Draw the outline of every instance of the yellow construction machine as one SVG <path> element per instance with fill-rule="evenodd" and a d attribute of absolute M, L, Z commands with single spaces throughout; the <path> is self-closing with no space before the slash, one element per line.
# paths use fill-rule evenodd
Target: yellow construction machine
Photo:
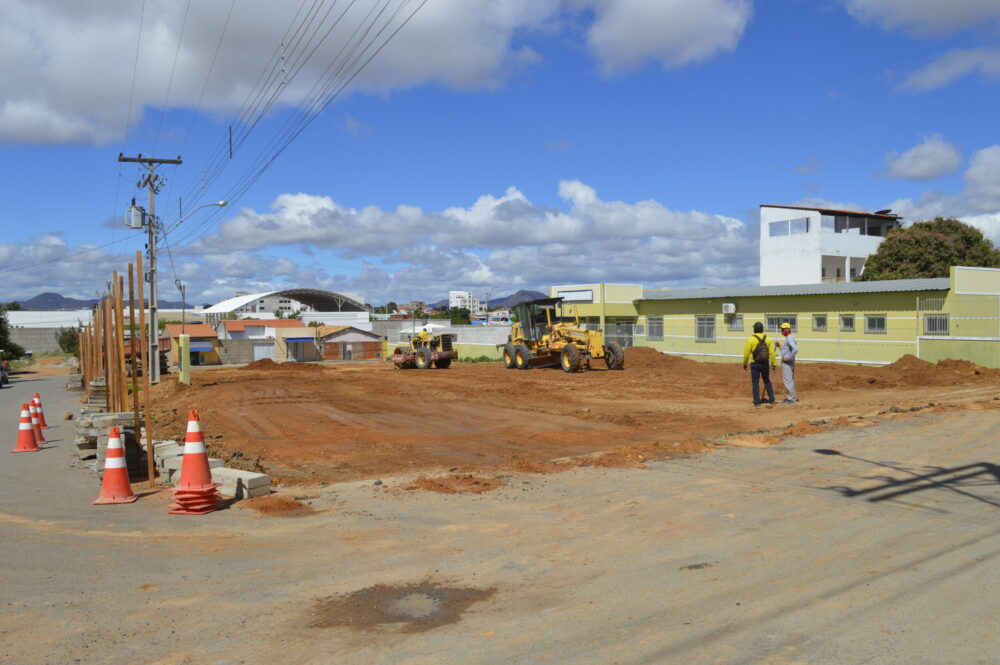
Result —
<path fill-rule="evenodd" d="M 397 369 L 429 369 L 434 366 L 441 370 L 449 367 L 454 359 L 458 358 L 458 352 L 453 349 L 453 343 L 457 338 L 457 334 L 449 333 L 444 334 L 414 335 L 410 338 L 408 347 L 397 347 L 390 358 Z"/>
<path fill-rule="evenodd" d="M 519 304 L 514 306 L 518 321 L 514 323 L 507 343 L 496 346 L 502 350 L 504 366 L 508 369 L 529 369 L 537 367 L 559 366 L 566 372 L 575 372 L 585 368 L 589 369 L 591 360 L 603 358 L 611 371 L 624 369 L 624 351 L 619 343 L 612 341 L 605 342 L 603 333 L 598 330 L 589 330 L 582 327 L 574 311 L 573 322 L 565 322 L 557 313 L 557 307 L 562 307 L 562 298 L 544 298 Z"/>

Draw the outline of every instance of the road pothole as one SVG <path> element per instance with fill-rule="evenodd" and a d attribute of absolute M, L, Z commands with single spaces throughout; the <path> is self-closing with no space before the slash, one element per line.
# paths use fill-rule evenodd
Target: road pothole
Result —
<path fill-rule="evenodd" d="M 433 582 L 425 581 L 419 583 L 397 586 L 376 585 L 347 594 L 318 600 L 313 609 L 313 618 L 309 625 L 314 628 L 347 627 L 357 630 L 371 630 L 394 625 L 403 632 L 421 632 L 458 621 L 466 610 L 473 604 L 487 599 L 495 593 L 496 588 L 482 589 L 442 586 Z"/>

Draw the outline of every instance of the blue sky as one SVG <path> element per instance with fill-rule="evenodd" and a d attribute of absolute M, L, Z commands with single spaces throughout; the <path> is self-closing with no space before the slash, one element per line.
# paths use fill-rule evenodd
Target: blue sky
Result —
<path fill-rule="evenodd" d="M 945 215 L 966 219 L 1000 244 L 1000 2 L 986 0 L 437 0 L 359 0 L 322 42 L 318 38 L 349 3 L 330 0 L 278 3 L 255 0 L 121 0 L 90 7 L 67 0 L 0 0 L 0 71 L 6 83 L 0 102 L 0 172 L 5 204 L 0 210 L 0 300 L 26 299 L 44 290 L 90 298 L 145 242 L 119 222 L 135 190 L 136 166 L 117 164 L 117 153 L 183 157 L 183 166 L 160 168 L 168 180 L 156 205 L 168 227 L 178 220 L 178 196 L 185 209 L 226 197 L 292 118 L 308 117 L 309 124 L 229 208 L 199 210 L 172 233 L 161 263 L 168 284 L 181 277 L 193 302 L 215 302 L 238 291 L 300 286 L 355 292 L 372 302 L 442 299 L 452 289 L 499 293 L 582 281 L 639 282 L 653 287 L 753 284 L 757 274 L 757 206 L 762 203 L 819 205 L 864 210 L 890 207 L 911 221 Z M 349 85 L 320 112 L 303 114 L 305 95 L 372 8 L 399 12 L 384 32 L 403 27 Z M 241 135 L 239 114 L 262 72 L 274 71 L 284 35 L 286 84 L 268 89 L 275 101 L 229 160 L 225 147 L 230 125 Z M 285 33 L 301 24 L 318 31 L 310 58 Z M 221 153 L 224 170 L 202 190 L 200 178 Z"/>

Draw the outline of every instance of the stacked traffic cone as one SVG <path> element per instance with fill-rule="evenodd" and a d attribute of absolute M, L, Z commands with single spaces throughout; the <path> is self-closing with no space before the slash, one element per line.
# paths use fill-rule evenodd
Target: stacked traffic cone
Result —
<path fill-rule="evenodd" d="M 189 418 L 179 483 L 177 486 L 170 490 L 176 503 L 168 505 L 170 514 L 203 514 L 214 511 L 218 508 L 221 497 L 217 489 L 221 484 L 213 483 L 199 418 L 197 411 L 193 409 L 189 411 Z"/>
<path fill-rule="evenodd" d="M 41 446 L 47 443 L 42 432 L 36 409 L 33 402 L 28 402 L 28 407 L 30 414 L 32 426 L 37 445 Z"/>
<path fill-rule="evenodd" d="M 33 429 L 28 404 L 22 404 L 16 447 L 11 452 L 13 453 L 38 451 L 40 449 L 37 443 Z"/>
<path fill-rule="evenodd" d="M 92 504 L 97 505 L 128 503 L 134 502 L 137 498 L 133 492 L 129 480 L 128 472 L 119 427 L 110 427 L 109 436 L 103 476 L 102 487 L 99 497 Z"/>
<path fill-rule="evenodd" d="M 40 397 L 40 394 L 36 392 L 33 397 L 33 402 L 36 408 L 38 414 L 40 425 L 42 429 L 46 429 L 49 427 L 46 422 L 42 405 Z"/>

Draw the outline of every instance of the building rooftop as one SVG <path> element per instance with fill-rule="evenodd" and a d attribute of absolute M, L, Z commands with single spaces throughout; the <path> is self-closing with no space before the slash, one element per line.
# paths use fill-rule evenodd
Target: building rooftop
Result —
<path fill-rule="evenodd" d="M 201 323 L 187 323 L 183 328 L 183 333 L 193 337 L 217 337 L 217 333 L 211 326 Z M 175 338 L 182 334 L 182 324 L 165 324 L 163 335 L 168 335 Z"/>
<path fill-rule="evenodd" d="M 812 207 L 797 206 L 770 204 L 761 204 L 760 207 L 776 208 L 815 211 L 835 215 L 845 215 L 874 217 L 889 220 L 899 220 L 901 216 L 891 214 L 872 212 L 853 211 Z"/>
<path fill-rule="evenodd" d="M 801 295 L 818 295 L 864 293 L 922 291 L 947 291 L 950 287 L 950 278 L 928 278 L 920 279 L 884 280 L 864 282 L 844 282 L 792 285 L 725 287 L 690 289 L 644 289 L 642 300 L 669 300 Z"/>
<path fill-rule="evenodd" d="M 225 330 L 230 332 L 237 331 L 244 331 L 247 326 L 278 328 L 304 327 L 305 325 L 300 319 L 242 319 L 240 320 L 224 320 L 221 322 Z"/>

